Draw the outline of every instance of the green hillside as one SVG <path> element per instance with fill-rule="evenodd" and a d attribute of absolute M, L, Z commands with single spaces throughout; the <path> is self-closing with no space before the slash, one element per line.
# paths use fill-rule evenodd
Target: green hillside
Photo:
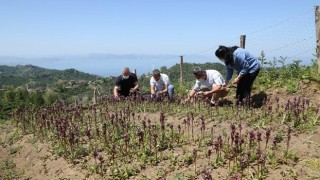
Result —
<path fill-rule="evenodd" d="M 99 79 L 103 79 L 98 76 L 85 73 L 79 71 L 74 69 L 58 70 L 47 69 L 31 65 L 27 65 L 21 66 L 23 65 L 12 66 L 0 65 L 0 88 L 6 86 L 24 86 L 28 84 L 29 88 L 44 87 L 49 86 L 59 80 L 71 81 L 69 80 L 79 81 L 83 80 L 84 81 L 93 81 Z"/>
<path fill-rule="evenodd" d="M 12 111 L 21 108 L 46 106 L 61 100 L 73 104 L 77 102 L 85 105 L 93 103 L 93 93 L 96 88 L 96 96 L 112 96 L 116 77 L 112 76 L 105 78 L 71 69 L 61 71 L 42 68 L 30 65 L 25 66 L 18 66 L 14 67 L 6 66 L 0 66 L 0 119 L 7 119 Z M 269 89 L 282 89 L 289 93 L 296 93 L 300 90 L 301 83 L 305 86 L 312 86 L 317 87 L 320 83 L 320 76 L 317 72 L 317 65 L 314 60 L 312 66 L 301 66 L 297 60 L 292 63 L 278 68 L 275 63 L 273 66 L 263 67 L 254 84 L 254 90 L 257 92 L 263 92 Z M 176 93 L 180 95 L 186 95 L 186 90 L 191 88 L 195 81 L 192 71 L 193 67 L 197 66 L 206 70 L 211 69 L 218 70 L 224 77 L 226 73 L 225 65 L 218 63 L 208 63 L 202 64 L 188 63 L 184 63 L 183 68 L 184 85 L 180 87 L 180 65 L 177 64 L 169 68 L 164 66 L 160 68 L 161 72 L 167 74 L 174 85 Z M 144 94 L 148 94 L 150 89 L 150 84 L 151 72 L 139 76 L 140 91 Z M 268 63 L 263 63 L 263 57 L 260 58 L 261 64 L 267 65 Z"/>

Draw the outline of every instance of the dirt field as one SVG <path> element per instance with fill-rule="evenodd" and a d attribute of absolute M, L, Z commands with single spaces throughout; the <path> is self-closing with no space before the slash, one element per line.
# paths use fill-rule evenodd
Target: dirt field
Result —
<path fill-rule="evenodd" d="M 51 142 L 43 141 L 32 134 L 23 135 L 20 129 L 16 128 L 8 121 L 0 125 L 0 179 L 33 179 L 37 180 L 50 179 L 111 179 L 111 176 L 103 176 L 90 172 L 90 167 L 94 165 L 94 159 L 90 156 L 78 160 L 78 163 L 72 164 L 63 158 L 56 155 L 52 152 Z M 204 179 L 200 172 L 204 169 L 208 169 L 214 179 L 225 179 L 228 169 L 228 165 L 214 167 L 208 164 L 209 160 L 206 154 L 207 147 L 197 148 L 198 144 L 186 143 L 169 150 L 169 148 L 159 154 L 163 160 L 155 166 L 148 164 L 138 169 L 137 173 L 129 178 L 132 179 Z M 293 131 L 289 151 L 294 153 L 297 158 L 289 163 L 277 163 L 277 166 L 273 168 L 268 168 L 268 175 L 265 179 L 320 179 L 320 127 L 316 126 L 312 132 L 302 132 Z M 229 131 L 230 127 L 230 122 L 207 121 L 206 126 L 206 131 L 213 129 L 214 136 L 218 136 L 225 131 Z M 320 93 L 317 87 L 313 87 L 306 92 L 302 87 L 300 93 L 311 100 L 315 104 L 320 104 Z M 289 95 L 279 90 L 275 90 L 266 94 L 269 96 L 279 96 L 282 103 L 298 95 Z M 196 163 L 186 164 L 183 160 L 190 151 L 192 153 L 193 149 L 197 149 L 197 158 Z M 166 123 L 171 123 L 175 126 L 183 123 L 183 118 L 179 118 L 173 115 L 169 115 L 166 119 Z M 140 115 L 149 119 L 153 122 L 158 122 L 159 113 L 145 113 Z M 200 121 L 196 121 L 194 132 L 196 139 L 201 135 Z M 247 124 L 243 124 L 243 132 L 247 132 L 258 129 Z M 280 144 L 278 153 L 285 149 L 286 144 L 283 140 Z M 184 132 L 186 138 L 191 138 L 190 133 Z M 285 130 L 285 126 L 279 126 L 277 130 Z M 137 162 L 128 162 L 130 164 L 139 166 Z M 172 158 L 176 158 L 177 161 L 173 162 Z M 129 164 L 123 163 L 124 167 Z M 176 157 L 171 157 L 172 153 Z"/>

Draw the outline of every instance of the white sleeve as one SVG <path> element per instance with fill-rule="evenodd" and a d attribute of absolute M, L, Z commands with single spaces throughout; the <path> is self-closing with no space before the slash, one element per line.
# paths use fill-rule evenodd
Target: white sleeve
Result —
<path fill-rule="evenodd" d="M 169 77 L 167 75 L 163 75 L 163 81 L 165 85 L 169 85 L 170 83 Z"/>
<path fill-rule="evenodd" d="M 215 84 L 218 85 L 223 85 L 224 84 L 224 80 L 221 74 L 216 74 L 218 75 L 214 75 L 213 78 Z"/>
<path fill-rule="evenodd" d="M 195 90 L 199 90 L 201 86 L 201 82 L 197 80 L 196 81 L 196 82 L 193 88 Z"/>
<path fill-rule="evenodd" d="M 151 77 L 150 82 L 150 86 L 155 85 L 155 81 L 153 77 Z"/>

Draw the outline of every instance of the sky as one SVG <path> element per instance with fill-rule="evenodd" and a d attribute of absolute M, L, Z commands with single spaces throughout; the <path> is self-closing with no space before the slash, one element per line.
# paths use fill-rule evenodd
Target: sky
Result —
<path fill-rule="evenodd" d="M 269 59 L 275 57 L 284 56 L 290 59 L 301 59 L 307 65 L 314 54 L 315 40 L 314 5 L 320 5 L 319 1 L 313 0 L 266 0 L 262 1 L 252 0 L 232 1 L 192 0 L 80 0 L 0 0 L 0 65 L 32 64 L 48 68 L 61 69 L 74 68 L 82 71 L 105 76 L 119 74 L 124 65 L 143 73 L 162 66 L 170 66 L 179 62 L 181 54 L 186 62 L 219 62 L 213 53 L 219 45 L 239 45 L 239 37 L 243 34 L 247 35 L 246 49 L 258 57 L 263 50 Z"/>

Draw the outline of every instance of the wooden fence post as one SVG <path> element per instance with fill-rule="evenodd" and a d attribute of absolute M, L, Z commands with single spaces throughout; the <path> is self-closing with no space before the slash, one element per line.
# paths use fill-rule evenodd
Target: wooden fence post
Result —
<path fill-rule="evenodd" d="M 240 38 L 240 46 L 241 48 L 245 49 L 246 37 L 246 35 L 241 35 Z"/>
<path fill-rule="evenodd" d="M 134 73 L 137 77 L 137 71 L 138 70 L 134 69 Z"/>
<path fill-rule="evenodd" d="M 315 18 L 316 34 L 316 55 L 318 63 L 318 73 L 320 73 L 320 19 L 319 14 L 320 14 L 319 10 L 319 6 L 315 6 Z"/>
<path fill-rule="evenodd" d="M 97 101 L 96 88 L 94 88 L 93 97 L 93 103 L 94 105 L 98 102 Z"/>
<path fill-rule="evenodd" d="M 180 56 L 180 86 L 183 86 L 183 56 Z"/>

